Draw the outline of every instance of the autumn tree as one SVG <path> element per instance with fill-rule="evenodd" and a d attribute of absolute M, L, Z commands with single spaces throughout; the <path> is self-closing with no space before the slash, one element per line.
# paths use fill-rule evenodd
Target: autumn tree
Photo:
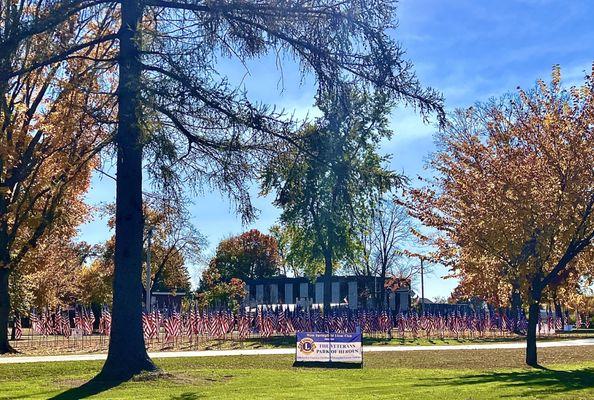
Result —
<path fill-rule="evenodd" d="M 240 235 L 231 237 L 227 239 L 222 240 L 217 247 L 215 256 L 211 261 L 211 265 L 218 270 L 220 277 L 223 281 L 228 282 L 233 278 L 244 280 L 255 279 L 270 277 L 278 275 L 281 262 L 276 239 L 269 235 L 263 234 L 255 228 Z"/>
<path fill-rule="evenodd" d="M 67 307 L 80 301 L 80 295 L 78 278 L 84 263 L 84 253 L 86 249 L 86 243 L 76 243 L 71 237 L 65 238 L 56 237 L 52 236 L 38 244 L 28 255 L 18 268 L 33 286 L 31 291 L 32 299 L 31 306 L 39 310 L 47 308 L 55 310 L 60 307 Z"/>
<path fill-rule="evenodd" d="M 105 144 L 97 139 L 103 135 L 103 124 L 108 122 L 114 104 L 105 93 L 110 93 L 109 69 L 115 61 L 109 54 L 110 45 L 116 37 L 113 17 L 115 3 L 101 0 L 25 0 L 19 1 L 1 0 L 0 5 L 0 353 L 10 350 L 5 336 L 7 316 L 10 308 L 10 297 L 7 288 L 10 275 L 46 236 L 62 237 L 66 244 L 71 237 L 62 236 L 58 225 L 67 226 L 81 220 L 80 206 L 92 162 L 96 161 L 95 152 Z M 72 204 L 72 217 L 64 218 L 62 212 L 66 203 Z M 17 279 L 26 277 L 20 270 Z"/>
<path fill-rule="evenodd" d="M 207 267 L 202 273 L 200 284 L 198 299 L 202 307 L 212 306 L 227 307 L 237 311 L 245 295 L 245 280 L 271 277 L 279 274 L 282 260 L 279 253 L 277 240 L 273 236 L 263 234 L 255 228 L 240 235 L 222 240 L 217 247 L 215 255 L 210 261 Z"/>
<path fill-rule="evenodd" d="M 85 57 L 37 69 L 28 73 L 14 77 L 0 83 L 0 352 L 10 351 L 6 337 L 7 320 L 10 309 L 8 286 L 10 272 L 26 263 L 26 257 L 41 243 L 51 241 L 66 243 L 76 234 L 75 228 L 85 220 L 88 211 L 82 199 L 88 187 L 92 169 L 96 165 L 98 151 L 107 144 L 109 128 L 97 122 L 97 118 L 107 117 L 113 102 L 97 91 L 105 71 L 92 60 L 93 56 L 104 54 L 108 49 L 88 47 Z M 35 37 L 14 57 L 6 56 L 11 68 L 29 65 L 36 60 L 37 52 L 43 53 L 55 41 L 62 43 L 70 41 L 76 34 L 85 35 L 85 31 L 71 26 L 71 30 L 58 30 L 47 35 Z"/>
<path fill-rule="evenodd" d="M 78 303 L 96 308 L 106 304 L 111 304 L 112 298 L 113 272 L 113 262 L 104 262 L 100 258 L 96 258 L 86 265 L 81 267 L 76 276 L 75 281 L 78 291 Z"/>
<path fill-rule="evenodd" d="M 29 316 L 32 309 L 42 310 L 47 309 L 55 310 L 62 307 L 67 307 L 80 301 L 79 274 L 84 261 L 84 253 L 88 246 L 84 243 L 72 241 L 75 230 L 65 236 L 58 233 L 45 236 L 33 247 L 19 263 L 17 268 L 11 270 L 9 286 L 11 318 L 18 318 Z M 14 323 L 11 332 L 11 339 L 14 339 Z"/>
<path fill-rule="evenodd" d="M 479 296 L 501 306 L 509 304 L 513 285 L 517 284 L 523 303 L 529 306 L 528 318 L 526 363 L 537 366 L 536 330 L 541 302 L 549 300 L 555 291 L 565 287 L 573 288 L 579 277 L 592 274 L 594 223 L 594 129 L 594 76 L 588 75 L 583 86 L 566 89 L 562 88 L 560 68 L 554 68 L 550 85 L 540 81 L 535 89 L 466 110 L 456 111 L 447 127 L 438 137 L 439 150 L 430 162 L 437 172 L 436 178 L 423 189 L 413 191 L 412 206 L 423 223 L 442 232 L 436 246 L 452 261 L 454 272 L 459 276 L 464 294 Z"/>
<path fill-rule="evenodd" d="M 389 104 L 383 96 L 371 97 L 349 90 L 320 98 L 318 105 L 324 115 L 313 124 L 305 128 L 301 134 L 299 147 L 291 147 L 270 162 L 263 183 L 263 193 L 276 192 L 275 204 L 282 209 L 281 222 L 300 232 L 301 243 L 295 243 L 315 261 L 323 261 L 323 271 L 315 271 L 324 275 L 324 305 L 327 313 L 330 307 L 331 291 L 330 277 L 338 264 L 348 259 L 356 250 L 357 241 L 354 225 L 370 212 L 382 195 L 399 181 L 399 176 L 383 167 L 387 159 L 378 154 L 379 141 L 391 135 L 387 127 L 387 115 Z"/>
<path fill-rule="evenodd" d="M 221 274 L 212 262 L 208 268 L 203 271 L 200 288 L 197 298 L 201 308 L 214 307 L 219 307 L 228 308 L 237 313 L 241 304 L 246 293 L 245 288 L 245 282 L 238 278 L 232 278 L 226 281 L 222 279 Z"/>
<path fill-rule="evenodd" d="M 18 2 L 3 0 L 0 3 L 0 97 L 4 102 L 4 112 L 10 111 L 5 107 L 11 103 L 6 101 L 12 92 L 21 85 L 15 83 L 35 71 L 47 67 L 54 67 L 67 59 L 77 59 L 98 60 L 103 58 L 90 49 L 97 48 L 98 44 L 109 42 L 116 38 L 113 29 L 113 2 L 98 0 L 23 0 Z"/>
<path fill-rule="evenodd" d="M 189 291 L 191 287 L 190 276 L 187 266 L 203 262 L 203 252 L 207 245 L 207 240 L 192 223 L 183 202 L 172 202 L 154 194 L 146 193 L 143 213 L 145 221 L 143 260 L 147 259 L 149 229 L 152 237 L 150 248 L 151 254 L 151 291 L 170 290 Z M 95 250 L 94 260 L 83 272 L 81 278 L 89 281 L 84 286 L 92 293 L 96 291 L 88 285 L 95 281 L 101 288 L 104 282 L 113 282 L 115 243 L 115 236 L 113 236 Z M 115 204 L 109 204 L 103 208 L 102 213 L 108 217 L 108 225 L 112 230 L 115 226 Z M 100 298 L 112 297 L 111 284 L 107 293 L 101 294 Z M 143 268 L 143 277 L 146 277 L 146 268 Z M 147 278 L 143 278 L 144 285 Z"/>

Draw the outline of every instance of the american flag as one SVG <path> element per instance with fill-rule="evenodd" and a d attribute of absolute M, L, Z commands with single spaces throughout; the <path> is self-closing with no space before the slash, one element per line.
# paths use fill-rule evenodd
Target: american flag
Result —
<path fill-rule="evenodd" d="M 149 314 L 143 313 L 142 319 L 143 325 L 143 331 L 145 340 L 156 338 L 158 336 L 159 328 L 159 317 L 156 312 Z"/>
<path fill-rule="evenodd" d="M 193 334 L 193 325 L 194 315 L 192 310 L 187 316 L 181 316 L 183 336 L 184 335 L 188 337 L 191 338 Z"/>
<path fill-rule="evenodd" d="M 40 317 L 40 331 L 42 335 L 47 336 L 53 334 L 53 322 L 48 310 L 46 310 L 44 314 L 43 312 Z"/>
<path fill-rule="evenodd" d="M 180 316 L 178 313 L 174 312 L 172 315 L 164 319 L 163 323 L 163 327 L 165 332 L 165 342 L 173 342 L 177 337 L 181 336 L 182 329 Z"/>
<path fill-rule="evenodd" d="M 63 317 L 61 309 L 60 309 L 54 314 L 53 319 L 52 334 L 57 335 L 61 335 L 63 331 L 64 324 Z M 51 322 L 51 317 L 50 320 Z"/>
<path fill-rule="evenodd" d="M 151 324 L 149 315 L 143 312 L 142 319 L 143 331 L 144 339 L 146 340 L 150 338 L 151 336 L 151 331 L 150 324 Z"/>
<path fill-rule="evenodd" d="M 511 328 L 513 325 L 510 320 L 507 314 L 508 313 L 503 312 L 501 316 L 502 322 L 502 329 L 505 330 L 511 330 Z"/>
<path fill-rule="evenodd" d="M 49 329 L 52 329 L 50 334 L 59 335 L 63 335 L 67 338 L 69 338 L 71 334 L 70 320 L 67 312 L 64 314 L 61 308 L 56 312 L 54 313 L 53 318 L 53 324 L 51 323 L 52 319 L 51 317 L 48 318 L 49 324 Z"/>
<path fill-rule="evenodd" d="M 83 318 L 81 314 L 78 310 L 79 309 L 75 309 L 74 324 L 75 329 L 79 330 L 84 331 L 83 324 L 84 326 Z"/>
<path fill-rule="evenodd" d="M 415 337 L 416 337 L 419 329 L 419 319 L 417 314 L 415 313 L 417 312 L 413 312 L 412 315 L 413 316 L 409 318 L 409 328 Z"/>
<path fill-rule="evenodd" d="M 158 309 L 151 314 L 152 322 L 154 329 L 154 336 L 157 337 L 163 324 L 164 319 L 164 315 L 165 314 L 161 313 Z"/>
<path fill-rule="evenodd" d="M 165 340 L 169 342 L 180 336 L 203 335 L 213 339 L 225 337 L 236 330 L 241 339 L 248 337 L 252 332 L 266 338 L 277 334 L 288 336 L 297 331 L 354 332 L 359 328 L 366 333 L 390 332 L 395 327 L 403 337 L 409 331 L 415 338 L 420 334 L 444 336 L 447 331 L 460 335 L 483 335 L 489 331 L 511 331 L 516 321 L 510 312 L 486 310 L 482 312 L 461 313 L 457 311 L 443 315 L 439 314 L 431 314 L 419 315 L 413 311 L 407 314 L 400 313 L 394 316 L 387 311 L 335 309 L 325 317 L 317 310 L 308 310 L 297 307 L 293 309 L 258 307 L 255 312 L 245 310 L 234 314 L 230 310 L 218 311 L 200 311 L 196 307 L 183 314 L 172 312 L 164 321 L 159 311 L 143 315 L 143 330 L 147 339 L 158 338 L 161 326 L 165 329 Z M 60 309 L 52 313 L 47 310 L 41 313 L 33 311 L 31 317 L 33 331 L 45 335 L 70 335 L 70 321 L 68 315 Z M 94 317 L 88 308 L 76 307 L 74 313 L 74 322 L 76 327 L 83 330 L 84 334 L 91 334 Z M 102 334 L 109 334 L 112 317 L 105 306 L 100 313 L 99 330 Z M 561 322 L 550 313 L 539 322 L 538 329 L 550 332 L 549 328 Z M 526 316 L 519 313 L 517 322 L 523 327 L 526 323 Z M 583 313 L 580 317 L 582 326 L 586 326 L 587 319 Z"/>
<path fill-rule="evenodd" d="M 281 310 L 279 313 L 278 318 L 278 328 L 280 334 L 287 335 L 292 334 L 296 331 L 295 330 L 292 323 L 290 318 L 287 315 L 285 310 Z"/>
<path fill-rule="evenodd" d="M 95 322 L 95 318 L 91 311 L 87 309 L 83 308 L 82 315 L 82 323 L 83 331 L 85 335 L 92 335 L 94 322 Z"/>
<path fill-rule="evenodd" d="M 91 335 L 93 330 L 93 326 L 95 319 L 91 312 L 83 307 L 79 310 L 75 309 L 74 325 L 76 329 L 81 330 L 84 335 Z"/>
<path fill-rule="evenodd" d="M 431 324 L 430 317 L 426 315 L 421 315 L 419 318 L 419 326 L 421 330 L 423 330 L 429 335 L 432 328 Z"/>
<path fill-rule="evenodd" d="M 392 329 L 392 321 L 389 315 L 385 310 L 381 314 L 379 324 L 380 330 L 383 332 L 390 332 Z"/>
<path fill-rule="evenodd" d="M 209 334 L 211 337 L 219 339 L 224 337 L 226 332 L 227 327 L 226 322 L 225 316 L 221 311 L 215 313 L 209 314 L 208 320 L 209 330 Z"/>
<path fill-rule="evenodd" d="M 233 331 L 235 326 L 235 320 L 232 312 L 228 310 L 225 314 L 225 332 L 230 335 Z"/>
<path fill-rule="evenodd" d="M 109 335 L 111 330 L 111 315 L 109 311 L 105 306 L 101 311 L 101 315 L 99 325 L 99 332 L 104 335 Z"/>
<path fill-rule="evenodd" d="M 70 337 L 72 332 L 69 317 L 67 313 L 66 316 L 61 318 L 61 334 L 67 338 L 69 338 Z"/>
<path fill-rule="evenodd" d="M 206 323 L 205 322 L 205 318 L 204 314 L 201 314 L 199 310 L 196 313 L 194 327 L 194 333 L 197 335 L 205 335 L 208 331 L 208 327 Z"/>
<path fill-rule="evenodd" d="M 14 327 L 15 337 L 16 340 L 20 340 L 22 337 L 22 333 L 23 333 L 22 329 L 21 320 L 20 316 L 16 316 L 14 321 L 15 325 Z"/>
<path fill-rule="evenodd" d="M 244 313 L 241 313 L 237 318 L 237 328 L 240 339 L 244 339 L 248 337 L 250 332 L 250 317 Z"/>
<path fill-rule="evenodd" d="M 33 310 L 31 313 L 30 322 L 31 320 L 31 328 L 34 333 L 42 334 L 41 333 L 39 319 L 35 311 Z"/>
<path fill-rule="evenodd" d="M 275 332 L 275 326 L 273 314 L 267 311 L 263 314 L 262 321 L 262 328 L 261 335 L 264 337 L 268 337 L 272 336 Z"/>
<path fill-rule="evenodd" d="M 490 318 L 491 324 L 490 330 L 495 331 L 499 329 L 501 322 L 498 315 L 494 313 L 493 313 Z"/>
<path fill-rule="evenodd" d="M 554 330 L 554 319 L 552 311 L 549 309 L 547 313 L 547 327 L 548 331 L 550 331 Z"/>
<path fill-rule="evenodd" d="M 406 322 L 402 313 L 401 312 L 397 314 L 395 320 L 395 325 L 400 333 L 403 335 L 406 328 Z"/>

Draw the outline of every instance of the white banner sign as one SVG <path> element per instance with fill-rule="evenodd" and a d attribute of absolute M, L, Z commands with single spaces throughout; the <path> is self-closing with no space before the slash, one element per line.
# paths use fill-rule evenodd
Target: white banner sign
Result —
<path fill-rule="evenodd" d="M 298 332 L 297 335 L 296 362 L 333 362 L 362 363 L 362 356 L 361 333 L 320 333 Z"/>

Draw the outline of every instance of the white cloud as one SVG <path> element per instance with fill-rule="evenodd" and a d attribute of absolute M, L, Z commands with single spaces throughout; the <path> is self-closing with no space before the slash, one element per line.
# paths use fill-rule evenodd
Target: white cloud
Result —
<path fill-rule="evenodd" d="M 426 138 L 431 136 L 437 131 L 435 118 L 431 118 L 429 122 L 425 123 L 420 115 L 411 109 L 399 108 L 394 111 L 391 115 L 390 128 L 395 132 L 392 140 L 383 143 L 382 147 L 390 147 L 390 143 L 411 141 L 420 138 Z"/>

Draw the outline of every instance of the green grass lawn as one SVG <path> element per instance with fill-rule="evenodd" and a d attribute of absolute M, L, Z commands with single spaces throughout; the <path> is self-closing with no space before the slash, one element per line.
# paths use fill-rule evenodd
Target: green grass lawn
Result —
<path fill-rule="evenodd" d="M 594 348 L 590 347 L 543 348 L 539 352 L 544 369 L 531 369 L 523 367 L 523 350 L 438 351 L 383 353 L 370 353 L 366 355 L 364 369 L 293 368 L 291 356 L 257 356 L 166 359 L 156 361 L 165 373 L 161 377 L 145 376 L 113 387 L 97 384 L 82 386 L 98 372 L 102 362 L 76 362 L 0 365 L 0 399 L 48 398 L 67 399 L 92 398 L 115 399 L 343 399 L 497 399 L 501 398 L 566 399 L 594 399 Z"/>

